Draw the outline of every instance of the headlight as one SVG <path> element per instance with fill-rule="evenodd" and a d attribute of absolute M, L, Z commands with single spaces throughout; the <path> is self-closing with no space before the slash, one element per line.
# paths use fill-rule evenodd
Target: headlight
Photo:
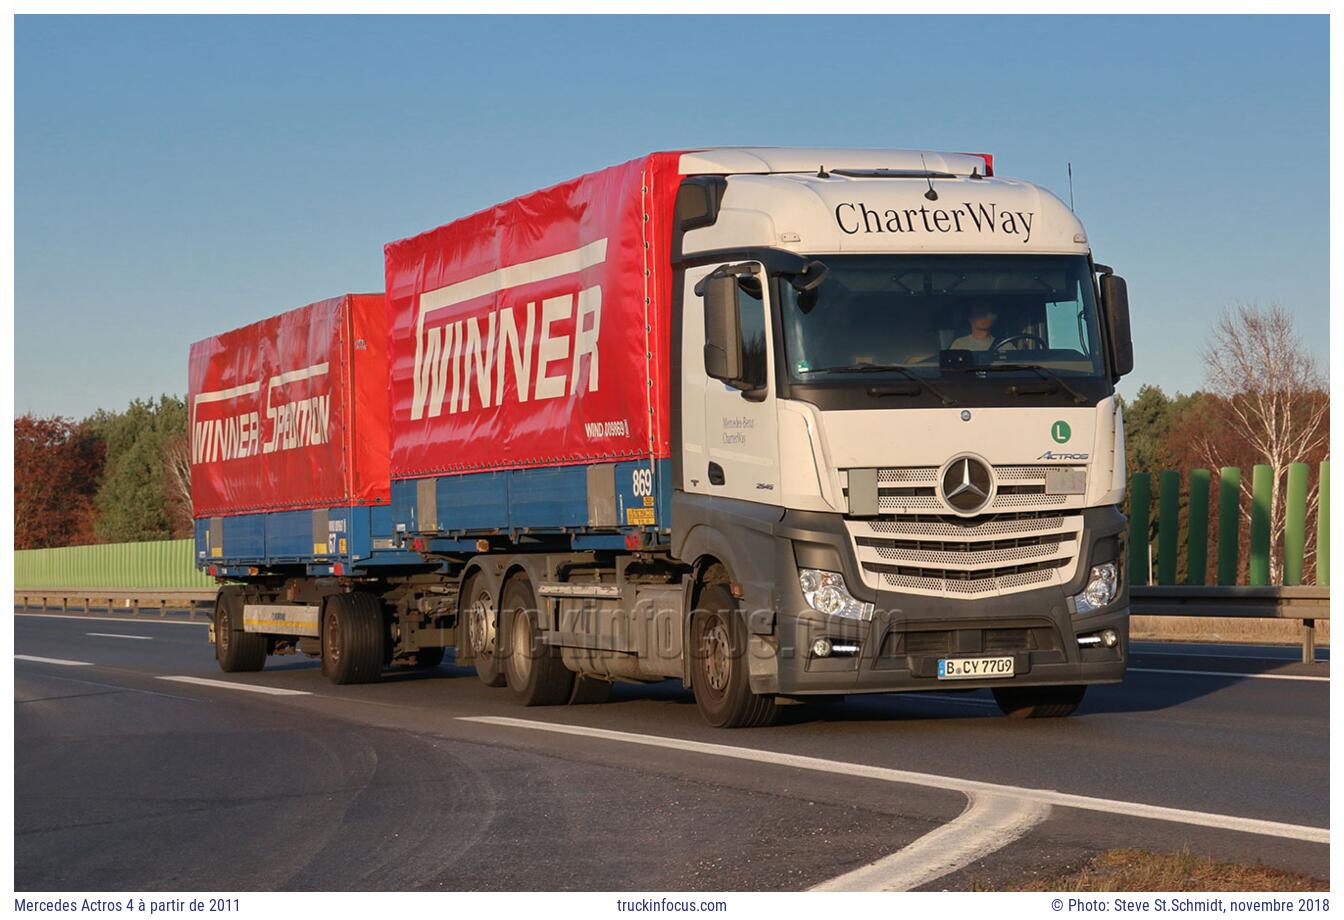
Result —
<path fill-rule="evenodd" d="M 874 609 L 874 604 L 860 602 L 850 594 L 840 573 L 811 569 L 801 569 L 799 573 L 800 587 L 808 604 L 815 610 L 826 615 L 866 620 L 871 619 Z"/>
<path fill-rule="evenodd" d="M 1074 597 L 1076 613 L 1085 614 L 1104 607 L 1114 601 L 1118 593 L 1119 575 L 1116 562 L 1108 562 L 1091 568 L 1087 585 L 1082 592 Z"/>

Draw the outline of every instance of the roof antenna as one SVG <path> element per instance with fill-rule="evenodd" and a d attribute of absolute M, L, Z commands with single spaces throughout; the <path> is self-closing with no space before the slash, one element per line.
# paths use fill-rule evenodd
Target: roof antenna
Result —
<path fill-rule="evenodd" d="M 924 166 L 925 176 L 928 186 L 928 190 L 924 196 L 927 200 L 933 201 L 937 201 L 939 196 L 932 184 L 931 175 L 928 170 L 924 154 L 921 153 L 921 162 Z"/>
<path fill-rule="evenodd" d="M 824 165 L 821 165 L 817 174 L 817 178 L 830 178 L 830 174 L 825 170 Z"/>
<path fill-rule="evenodd" d="M 1074 209 L 1074 201 L 1073 182 L 1071 162 L 1070 160 L 1067 164 L 1070 201 L 1070 208 L 1072 212 Z"/>

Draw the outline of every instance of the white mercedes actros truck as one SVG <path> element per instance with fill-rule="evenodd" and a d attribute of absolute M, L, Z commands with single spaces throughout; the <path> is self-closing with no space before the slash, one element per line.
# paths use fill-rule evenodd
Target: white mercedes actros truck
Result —
<path fill-rule="evenodd" d="M 785 702 L 860 693 L 988 688 L 1011 716 L 1063 716 L 1077 708 L 1088 685 L 1122 680 L 1128 643 L 1122 419 L 1113 386 L 1133 365 L 1125 281 L 1094 260 L 1083 224 L 1058 197 L 1028 182 L 995 176 L 991 156 L 902 150 L 724 148 L 654 154 L 496 207 L 386 247 L 387 497 L 320 506 L 297 523 L 270 523 L 300 511 L 200 518 L 196 531 L 202 563 L 227 580 L 215 633 L 226 669 L 260 667 L 267 653 L 319 653 L 334 680 L 370 679 L 388 661 L 436 662 L 445 647 L 530 705 L 577 702 L 615 680 L 684 679 L 708 722 L 721 727 L 768 724 Z M 241 392 L 234 377 L 219 378 L 218 392 Z"/>

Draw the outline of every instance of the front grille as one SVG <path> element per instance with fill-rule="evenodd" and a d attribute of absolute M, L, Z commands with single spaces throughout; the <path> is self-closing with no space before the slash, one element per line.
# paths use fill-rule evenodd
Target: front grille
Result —
<path fill-rule="evenodd" d="M 1073 576 L 1078 563 L 1085 496 L 1074 491 L 1051 493 L 1046 481 L 1051 470 L 1084 474 L 1086 467 L 1018 464 L 994 466 L 995 498 L 975 517 L 953 515 L 938 490 L 939 467 L 927 466 L 878 469 L 878 517 L 846 519 L 864 581 L 872 588 L 967 598 L 1023 591 L 1065 582 Z"/>
<path fill-rule="evenodd" d="M 1053 464 L 1027 465 L 1017 464 L 992 467 L 997 489 L 993 500 L 984 510 L 984 514 L 1042 509 L 1060 509 L 1079 506 L 1083 496 L 1074 494 L 1053 494 L 1047 492 L 1046 478 L 1049 471 L 1084 472 L 1086 468 Z M 931 466 L 881 468 L 877 472 L 878 498 L 878 512 L 883 515 L 892 515 L 950 510 L 938 492 L 939 468 Z"/>

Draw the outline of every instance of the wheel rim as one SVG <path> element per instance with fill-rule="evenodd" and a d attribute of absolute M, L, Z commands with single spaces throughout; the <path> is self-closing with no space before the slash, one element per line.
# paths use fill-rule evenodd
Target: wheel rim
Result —
<path fill-rule="evenodd" d="M 221 651 L 227 652 L 230 646 L 231 634 L 231 620 L 226 606 L 221 606 L 219 610 L 219 626 L 217 631 L 216 640 L 217 645 Z"/>
<path fill-rule="evenodd" d="M 493 651 L 494 641 L 492 612 L 489 607 L 489 599 L 488 594 L 482 593 L 471 606 L 469 613 L 469 637 L 473 652 L 477 656 L 488 655 Z"/>
<path fill-rule="evenodd" d="M 333 610 L 327 614 L 324 632 L 324 641 L 325 645 L 324 654 L 333 666 L 338 664 L 341 657 L 341 637 L 339 620 Z"/>
<path fill-rule="evenodd" d="M 705 677 L 706 687 L 714 697 L 718 697 L 723 695 L 731 679 L 733 667 L 730 638 L 728 634 L 727 625 L 722 616 L 715 614 L 706 624 L 701 636 L 701 669 Z"/>
<path fill-rule="evenodd" d="M 519 610 L 514 615 L 510 656 L 515 674 L 521 684 L 526 684 L 530 676 L 531 664 L 531 632 L 529 619 L 525 611 Z"/>

